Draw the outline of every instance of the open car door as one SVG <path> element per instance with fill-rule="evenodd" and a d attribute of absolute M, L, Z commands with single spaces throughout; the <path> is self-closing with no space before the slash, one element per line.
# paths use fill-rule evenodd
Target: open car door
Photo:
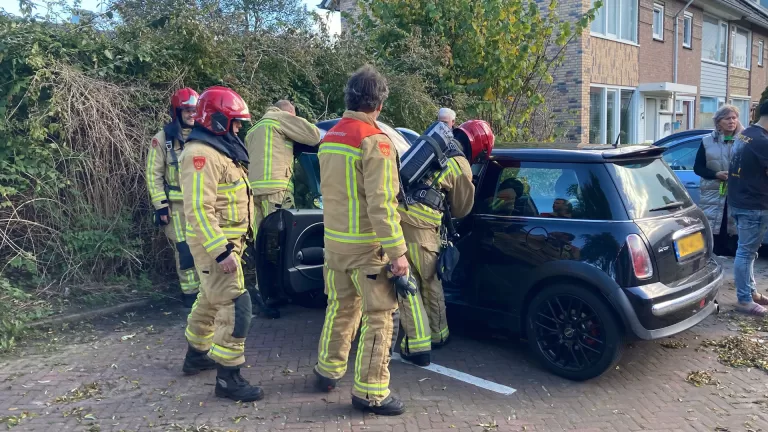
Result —
<path fill-rule="evenodd" d="M 311 307 L 324 307 L 326 302 L 323 283 L 323 261 L 324 233 L 322 203 L 319 187 L 319 164 L 316 153 L 302 153 L 297 156 L 294 174 L 294 197 L 295 209 L 281 209 L 269 215 L 262 221 L 256 237 L 257 259 L 257 271 L 259 287 L 265 302 L 270 306 L 288 301 Z"/>

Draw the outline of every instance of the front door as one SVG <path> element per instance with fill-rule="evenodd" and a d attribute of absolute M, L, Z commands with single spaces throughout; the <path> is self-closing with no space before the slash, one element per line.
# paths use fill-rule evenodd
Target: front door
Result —
<path fill-rule="evenodd" d="M 657 139 L 657 119 L 658 115 L 657 100 L 652 98 L 646 98 L 645 103 L 645 140 L 655 142 Z"/>

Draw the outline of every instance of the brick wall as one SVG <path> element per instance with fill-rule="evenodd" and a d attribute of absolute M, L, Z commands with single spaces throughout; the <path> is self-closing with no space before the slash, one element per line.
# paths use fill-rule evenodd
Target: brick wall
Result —
<path fill-rule="evenodd" d="M 556 117 L 557 124 L 564 132 L 564 141 L 581 143 L 588 141 L 589 133 L 588 127 L 589 113 L 589 72 L 591 68 L 591 53 L 589 31 L 587 28 L 583 36 L 575 38 L 573 42 L 566 48 L 564 62 L 553 74 L 554 79 L 553 90 L 548 102 Z M 574 22 L 591 7 L 589 0 L 571 0 L 562 2 L 558 6 L 556 12 L 562 18 Z M 545 12 L 549 0 L 537 0 Z"/>
<path fill-rule="evenodd" d="M 750 73 L 750 93 L 753 103 L 759 102 L 762 93 L 768 85 L 768 53 L 765 45 L 768 44 L 768 30 L 757 29 L 753 29 L 753 35 L 752 42 L 753 46 L 752 53 L 752 67 Z M 763 52 L 763 66 L 758 66 L 759 44 L 760 40 L 764 41 Z"/>
<path fill-rule="evenodd" d="M 639 83 L 668 82 L 674 82 L 674 15 L 685 6 L 685 2 L 673 0 L 663 1 L 665 15 L 663 41 L 654 40 L 652 25 L 654 0 L 640 0 L 639 11 L 639 43 L 641 47 L 639 55 Z M 701 45 L 703 10 L 696 8 L 690 7 L 686 10 L 693 15 L 692 39 L 691 48 L 683 48 L 684 15 L 680 13 L 678 31 L 678 83 L 699 86 L 701 74 Z"/>
<path fill-rule="evenodd" d="M 623 86 L 635 87 L 638 85 L 639 73 L 638 57 L 639 47 L 637 46 L 596 37 L 590 37 L 591 51 L 592 56 L 590 76 L 590 82 L 596 84 L 609 84 Z"/>

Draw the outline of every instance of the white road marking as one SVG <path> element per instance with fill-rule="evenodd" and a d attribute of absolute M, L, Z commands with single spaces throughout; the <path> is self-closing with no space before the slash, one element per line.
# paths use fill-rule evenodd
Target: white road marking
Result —
<path fill-rule="evenodd" d="M 516 389 L 496 383 L 455 370 L 432 363 L 425 367 L 419 366 L 405 360 L 401 357 L 399 353 L 392 353 L 392 360 L 398 360 L 404 363 L 415 366 L 465 382 L 481 388 L 505 395 L 510 395 L 517 391 Z"/>

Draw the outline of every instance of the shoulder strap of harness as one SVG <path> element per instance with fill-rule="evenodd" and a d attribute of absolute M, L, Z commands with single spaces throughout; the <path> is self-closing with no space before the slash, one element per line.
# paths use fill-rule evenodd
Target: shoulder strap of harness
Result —
<path fill-rule="evenodd" d="M 172 138 L 168 139 L 166 136 L 166 140 L 165 145 L 167 155 L 170 155 L 171 159 L 171 160 L 170 164 L 178 168 L 178 157 L 175 152 L 173 147 L 173 143 L 174 139 Z"/>

